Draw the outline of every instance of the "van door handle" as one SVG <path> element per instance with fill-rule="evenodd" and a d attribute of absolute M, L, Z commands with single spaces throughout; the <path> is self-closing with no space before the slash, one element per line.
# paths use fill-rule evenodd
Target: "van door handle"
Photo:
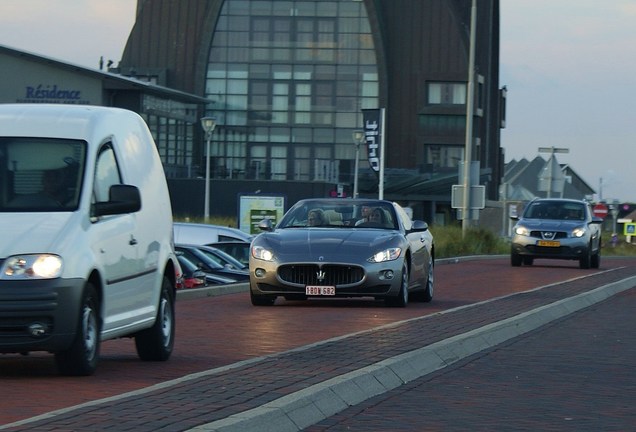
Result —
<path fill-rule="evenodd" d="M 134 237 L 135 236 L 131 236 L 131 238 L 129 242 L 130 245 L 137 245 L 138 242 L 137 241 Z"/>

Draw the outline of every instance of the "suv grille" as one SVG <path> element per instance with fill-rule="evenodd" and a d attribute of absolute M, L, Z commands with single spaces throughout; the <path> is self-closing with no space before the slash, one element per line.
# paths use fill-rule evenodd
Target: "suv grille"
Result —
<path fill-rule="evenodd" d="M 540 238 L 540 239 L 549 240 L 555 240 L 565 238 L 567 238 L 567 234 L 566 232 L 558 231 L 548 231 L 534 230 L 536 231 L 531 231 L 531 237 Z"/>

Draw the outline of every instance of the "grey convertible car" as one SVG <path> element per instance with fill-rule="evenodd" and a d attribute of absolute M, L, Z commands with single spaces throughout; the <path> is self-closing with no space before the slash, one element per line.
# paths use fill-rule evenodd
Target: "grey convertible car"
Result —
<path fill-rule="evenodd" d="M 258 227 L 263 231 L 252 242 L 249 261 L 251 303 L 257 306 L 273 305 L 278 296 L 291 300 L 304 300 L 309 298 L 370 297 L 383 301 L 390 306 L 405 307 L 409 300 L 431 302 L 433 295 L 434 244 L 432 235 L 425 222 L 411 219 L 402 207 L 390 201 L 361 199 L 309 199 L 300 201 L 290 208 L 275 227 L 269 219 L 262 220 Z"/>

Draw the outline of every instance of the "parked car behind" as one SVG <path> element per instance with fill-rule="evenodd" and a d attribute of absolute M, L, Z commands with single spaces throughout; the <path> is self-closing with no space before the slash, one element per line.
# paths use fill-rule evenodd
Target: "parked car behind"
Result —
<path fill-rule="evenodd" d="M 250 243 L 242 241 L 226 241 L 213 243 L 206 245 L 213 247 L 226 253 L 240 262 L 247 268 L 249 264 L 249 257 Z"/>
<path fill-rule="evenodd" d="M 220 276 L 231 279 L 235 282 L 245 281 L 249 280 L 249 270 L 239 267 L 242 263 L 232 261 L 231 257 L 225 255 L 222 251 L 218 251 L 213 248 L 206 246 L 177 244 L 175 247 L 176 251 L 181 253 L 200 268 L 204 272 Z"/>
<path fill-rule="evenodd" d="M 184 244 L 195 244 L 204 245 L 221 241 L 239 241 L 250 242 L 253 236 L 238 229 L 224 226 L 198 223 L 176 222 L 173 224 L 174 234 L 174 239 L 175 243 Z"/>
<path fill-rule="evenodd" d="M 513 229 L 513 236 L 511 242 L 511 266 L 532 265 L 535 259 L 553 259 L 578 260 L 581 269 L 599 268 L 601 256 L 601 232 L 600 225 L 603 219 L 593 216 L 590 206 L 587 202 L 578 200 L 549 198 L 531 200 L 524 210 L 521 217 L 513 217 L 517 222 Z"/>
<path fill-rule="evenodd" d="M 236 280 L 212 273 L 209 273 L 200 268 L 196 263 L 191 260 L 180 251 L 177 251 L 177 256 L 180 264 L 184 272 L 184 276 L 194 279 L 197 279 L 193 282 L 195 286 L 191 286 L 188 288 L 200 288 L 212 285 L 220 285 L 236 283 Z M 201 285 L 197 284 L 197 280 L 203 279 L 205 284 Z"/>
<path fill-rule="evenodd" d="M 176 288 L 181 289 L 203 288 L 208 286 L 208 282 L 206 279 L 206 274 L 193 263 L 189 260 L 181 253 L 177 251 L 176 253 L 182 272 L 182 277 L 181 284 Z"/>

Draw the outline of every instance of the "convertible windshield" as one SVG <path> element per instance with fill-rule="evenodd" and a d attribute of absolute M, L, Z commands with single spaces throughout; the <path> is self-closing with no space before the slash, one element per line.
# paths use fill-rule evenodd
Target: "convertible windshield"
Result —
<path fill-rule="evenodd" d="M 393 206 L 389 203 L 383 202 L 368 202 L 358 201 L 354 204 L 342 200 L 332 201 L 306 201 L 292 208 L 286 215 L 277 228 L 309 228 L 314 227 L 319 228 L 330 227 L 397 229 L 397 220 Z"/>
<path fill-rule="evenodd" d="M 543 202 L 531 203 L 524 213 L 524 218 L 531 219 L 542 219 L 565 220 L 573 220 L 580 221 L 585 220 L 585 208 L 583 204 L 563 201 L 564 202 L 554 201 L 541 201 Z"/>
<path fill-rule="evenodd" d="M 0 211 L 22 211 L 26 212 L 71 211 L 77 209 L 78 205 L 85 158 L 85 142 L 74 140 L 34 138 L 0 138 Z"/>

